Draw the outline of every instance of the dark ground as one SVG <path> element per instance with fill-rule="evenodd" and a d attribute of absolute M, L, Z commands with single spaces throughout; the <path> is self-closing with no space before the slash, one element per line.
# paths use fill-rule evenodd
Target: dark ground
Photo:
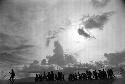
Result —
<path fill-rule="evenodd" d="M 17 84 L 112 84 L 113 81 L 111 80 L 90 80 L 92 81 L 87 80 L 85 81 L 74 81 L 70 82 L 66 81 L 54 82 L 45 82 L 47 81 L 43 82 L 37 82 L 39 83 L 30 82 L 24 82 L 20 83 L 22 82 L 18 83 L 14 83 Z"/>
<path fill-rule="evenodd" d="M 40 82 L 35 83 L 33 79 L 34 78 L 26 78 L 22 79 L 16 80 L 14 84 L 113 84 L 115 83 L 113 82 L 117 80 L 90 80 L 78 81 L 57 81 L 59 82 L 53 81 L 48 81 L 50 82 L 46 81 Z M 0 84 L 12 84 L 8 81 L 10 80 L 5 80 L 7 81 L 0 81 Z M 125 82 L 123 83 L 120 84 L 125 84 Z M 119 84 L 121 83 L 116 83 Z"/>
<path fill-rule="evenodd" d="M 35 83 L 34 80 L 34 78 L 22 78 L 24 79 L 19 79 L 15 80 L 15 83 L 13 84 L 125 84 L 125 79 L 124 78 L 116 79 L 114 80 L 115 79 L 110 80 L 112 79 L 108 80 L 91 80 L 77 81 L 57 81 L 59 82 L 53 81 L 48 81 L 50 82 L 46 81 L 40 82 Z M 8 81 L 10 80 L 3 80 L 5 81 L 1 80 L 0 79 L 0 84 L 12 84 Z"/>

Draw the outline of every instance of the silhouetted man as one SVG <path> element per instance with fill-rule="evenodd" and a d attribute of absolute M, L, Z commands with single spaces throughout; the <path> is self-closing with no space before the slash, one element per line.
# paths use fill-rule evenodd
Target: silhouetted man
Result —
<path fill-rule="evenodd" d="M 38 74 L 36 74 L 35 81 L 36 82 L 38 82 L 39 76 L 38 78 Z"/>
<path fill-rule="evenodd" d="M 101 79 L 102 79 L 102 71 L 100 70 L 98 70 L 98 78 Z"/>
<path fill-rule="evenodd" d="M 98 74 L 96 70 L 94 71 L 93 72 L 93 77 L 94 79 L 98 79 Z"/>
<path fill-rule="evenodd" d="M 43 75 L 43 80 L 47 80 L 47 76 L 45 71 Z"/>
<path fill-rule="evenodd" d="M 102 75 L 103 79 L 107 79 L 107 74 L 105 70 L 103 68 Z"/>
<path fill-rule="evenodd" d="M 58 77 L 56 73 L 55 76 L 55 80 L 58 81 Z"/>
<path fill-rule="evenodd" d="M 15 74 L 14 70 L 12 68 L 10 73 L 9 71 L 10 75 L 11 75 L 9 80 L 13 83 L 14 82 Z"/>
<path fill-rule="evenodd" d="M 113 73 L 112 69 L 108 69 L 107 71 L 108 77 L 109 79 L 113 79 L 115 77 Z"/>
<path fill-rule="evenodd" d="M 51 77 L 50 80 L 53 81 L 54 81 L 54 75 L 53 71 L 51 71 L 50 76 Z"/>

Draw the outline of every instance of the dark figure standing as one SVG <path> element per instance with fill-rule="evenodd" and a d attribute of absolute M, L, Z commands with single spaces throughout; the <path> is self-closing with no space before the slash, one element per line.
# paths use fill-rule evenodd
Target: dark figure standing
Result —
<path fill-rule="evenodd" d="M 10 75 L 10 79 L 9 79 L 12 84 L 14 83 L 15 73 L 13 69 L 11 69 L 11 72 L 9 72 L 11 76 Z"/>
<path fill-rule="evenodd" d="M 94 70 L 93 73 L 93 77 L 94 79 L 98 79 L 98 74 L 96 70 Z"/>
<path fill-rule="evenodd" d="M 38 82 L 39 76 L 38 78 L 38 74 L 36 74 L 35 81 L 36 82 Z"/>
<path fill-rule="evenodd" d="M 103 79 L 107 79 L 107 74 L 105 70 L 103 68 L 102 75 Z"/>
<path fill-rule="evenodd" d="M 113 69 L 109 69 L 107 70 L 108 78 L 108 79 L 112 79 L 115 78 L 114 74 L 112 70 Z"/>

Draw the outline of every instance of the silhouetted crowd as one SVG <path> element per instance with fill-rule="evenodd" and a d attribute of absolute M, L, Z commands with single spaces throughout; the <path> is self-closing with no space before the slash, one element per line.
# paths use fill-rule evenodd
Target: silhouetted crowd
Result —
<path fill-rule="evenodd" d="M 112 69 L 108 69 L 106 72 L 104 69 L 102 70 L 95 71 L 97 70 L 91 71 L 88 70 L 84 73 L 78 73 L 80 72 L 77 73 L 69 74 L 68 80 L 70 81 L 79 80 L 91 80 L 96 79 L 94 80 L 101 79 L 114 79 L 115 77 L 113 73 Z"/>
<path fill-rule="evenodd" d="M 79 73 L 72 73 L 68 75 L 68 79 L 69 81 L 82 80 L 90 80 L 105 79 L 114 79 L 115 77 L 112 69 L 104 70 L 105 69 L 101 70 L 93 70 L 95 71 L 85 70 L 87 71 L 83 73 L 77 72 Z M 61 81 L 66 80 L 64 78 L 64 74 L 61 72 L 54 73 L 53 71 L 49 72 L 46 73 L 45 71 L 43 74 L 36 74 L 35 80 L 36 82 L 41 81 Z"/>
<path fill-rule="evenodd" d="M 36 82 L 41 81 L 60 81 L 64 80 L 64 74 L 61 72 L 56 73 L 56 74 L 52 71 L 47 73 L 45 72 L 42 74 L 36 74 L 35 80 Z"/>

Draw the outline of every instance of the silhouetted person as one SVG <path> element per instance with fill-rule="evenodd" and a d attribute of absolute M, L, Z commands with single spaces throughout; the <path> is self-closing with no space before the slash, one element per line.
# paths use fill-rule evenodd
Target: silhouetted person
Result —
<path fill-rule="evenodd" d="M 51 77 L 50 80 L 53 81 L 54 81 L 54 74 L 52 70 L 50 76 Z"/>
<path fill-rule="evenodd" d="M 44 72 L 43 76 L 43 80 L 47 80 L 48 79 L 46 73 Z"/>
<path fill-rule="evenodd" d="M 39 80 L 42 81 L 43 81 L 43 75 L 41 74 L 39 74 Z"/>
<path fill-rule="evenodd" d="M 102 79 L 102 71 L 100 70 L 98 70 L 98 79 Z"/>
<path fill-rule="evenodd" d="M 35 81 L 36 82 L 38 82 L 39 76 L 38 78 L 38 74 L 36 74 Z"/>
<path fill-rule="evenodd" d="M 108 79 L 113 79 L 115 77 L 113 73 L 112 69 L 108 69 L 107 71 L 108 77 Z"/>
<path fill-rule="evenodd" d="M 59 81 L 63 80 L 63 73 L 62 72 L 58 72 L 58 80 L 61 80 Z"/>
<path fill-rule="evenodd" d="M 94 70 L 93 73 L 93 77 L 94 79 L 98 79 L 98 74 L 96 70 Z"/>
<path fill-rule="evenodd" d="M 73 74 L 69 74 L 68 80 L 70 81 L 74 81 L 75 79 L 75 75 Z"/>
<path fill-rule="evenodd" d="M 59 75 L 55 74 L 55 80 L 58 81 L 58 76 Z"/>
<path fill-rule="evenodd" d="M 13 69 L 12 68 L 10 73 L 9 71 L 10 75 L 11 75 L 9 80 L 13 83 L 14 83 L 15 73 Z"/>
<path fill-rule="evenodd" d="M 51 73 L 49 71 L 47 75 L 47 80 L 49 80 L 50 82 L 51 78 Z"/>
<path fill-rule="evenodd" d="M 64 75 L 63 73 L 62 75 L 62 80 L 64 81 L 65 80 Z"/>
<path fill-rule="evenodd" d="M 107 74 L 105 70 L 103 68 L 102 73 L 102 77 L 103 79 L 107 79 Z"/>

